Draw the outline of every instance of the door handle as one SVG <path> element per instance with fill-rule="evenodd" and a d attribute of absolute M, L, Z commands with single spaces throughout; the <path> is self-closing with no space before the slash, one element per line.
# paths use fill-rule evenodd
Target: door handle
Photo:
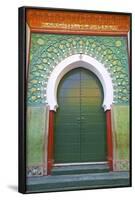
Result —
<path fill-rule="evenodd" d="M 86 118 L 83 116 L 79 117 L 77 117 L 77 121 L 84 120 Z"/>
<path fill-rule="evenodd" d="M 82 119 L 79 117 L 77 117 L 77 121 L 80 121 Z"/>

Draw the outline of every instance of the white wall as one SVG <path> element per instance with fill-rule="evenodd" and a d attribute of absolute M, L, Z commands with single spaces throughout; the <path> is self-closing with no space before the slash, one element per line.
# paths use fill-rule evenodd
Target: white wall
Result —
<path fill-rule="evenodd" d="M 0 199 L 12 199 L 16 200 L 25 199 L 40 200 L 44 199 L 48 200 L 52 199 L 57 200 L 66 200 L 73 199 L 77 198 L 78 200 L 83 199 L 102 199 L 106 200 L 119 199 L 125 200 L 130 199 L 130 200 L 134 199 L 133 194 L 135 194 L 135 172 L 133 172 L 133 188 L 128 188 L 100 190 L 81 191 L 53 193 L 32 195 L 24 195 L 16 193 L 17 181 L 17 164 L 18 160 L 17 153 L 17 141 L 18 143 L 17 134 L 17 124 L 18 120 L 17 111 L 17 82 L 18 84 L 17 78 L 18 70 L 17 72 L 18 64 L 18 51 L 17 47 L 18 43 L 18 36 L 17 32 L 18 28 L 17 19 L 18 15 L 17 10 L 19 6 L 29 5 L 30 6 L 38 6 L 74 8 L 82 9 L 97 10 L 118 11 L 133 12 L 133 25 L 135 24 L 135 0 L 111 0 L 107 1 L 101 0 L 40 0 L 37 1 L 33 0 L 11 0 L 1 0 L 0 9 L 0 51 L 1 54 L 0 59 L 0 89 L 1 93 L 0 98 L 0 160 Z M 135 135 L 134 131 L 135 129 L 134 124 L 133 127 L 133 153 L 135 153 Z M 133 86 L 133 96 L 135 96 L 135 80 L 133 75 Z M 135 169 L 135 156 L 134 154 L 133 165 L 133 169 Z M 135 47 L 134 42 L 135 36 L 133 38 L 133 51 Z M 135 35 L 135 25 L 133 27 L 133 35 Z M 132 73 L 135 74 L 134 68 Z M 135 110 L 135 106 L 133 106 L 133 110 Z M 135 100 L 133 98 L 133 103 Z"/>

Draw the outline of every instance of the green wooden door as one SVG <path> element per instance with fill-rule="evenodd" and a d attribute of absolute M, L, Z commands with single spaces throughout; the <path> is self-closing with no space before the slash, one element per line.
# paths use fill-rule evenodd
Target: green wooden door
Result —
<path fill-rule="evenodd" d="M 54 159 L 55 163 L 59 163 L 96 162 L 106 161 L 106 125 L 105 114 L 102 108 L 103 94 L 102 87 L 99 81 L 95 75 L 91 72 L 87 70 L 80 67 L 76 69 L 72 70 L 64 76 L 59 85 L 57 94 L 58 102 L 59 107 L 55 115 L 54 141 Z"/>

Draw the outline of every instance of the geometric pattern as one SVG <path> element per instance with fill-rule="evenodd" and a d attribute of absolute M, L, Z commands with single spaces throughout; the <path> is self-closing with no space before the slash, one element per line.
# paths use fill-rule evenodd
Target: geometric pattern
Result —
<path fill-rule="evenodd" d="M 116 104 L 128 104 L 129 98 L 129 86 L 128 59 L 128 55 L 127 38 L 123 36 L 122 37 L 116 36 L 88 36 L 78 35 L 46 34 L 32 33 L 31 37 L 30 60 L 28 78 L 27 103 L 29 105 L 35 106 L 41 104 L 47 104 L 46 95 L 46 88 L 49 77 L 55 67 L 59 63 L 64 59 L 72 55 L 77 54 L 83 54 L 88 55 L 94 58 L 101 63 L 102 63 L 110 75 L 113 85 L 114 96 L 113 103 Z"/>
<path fill-rule="evenodd" d="M 129 160 L 116 160 L 114 164 L 114 171 L 129 171 L 130 167 L 129 164 Z"/>

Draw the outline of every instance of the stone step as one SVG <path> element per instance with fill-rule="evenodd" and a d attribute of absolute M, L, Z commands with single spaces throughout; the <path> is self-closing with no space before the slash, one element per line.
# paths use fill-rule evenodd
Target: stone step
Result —
<path fill-rule="evenodd" d="M 72 165 L 68 166 L 57 166 L 53 167 L 51 174 L 54 175 L 61 175 L 76 174 L 80 174 L 95 173 L 109 172 L 109 166 L 106 164 L 88 164 L 84 165 L 74 165 L 70 166 Z"/>
<path fill-rule="evenodd" d="M 65 190 L 63 191 L 70 190 L 90 189 L 95 188 L 104 188 L 117 187 L 121 187 L 123 186 L 127 187 L 131 186 L 128 172 L 108 172 L 104 173 L 83 174 L 67 175 L 58 175 L 52 176 L 52 175 L 40 177 L 32 177 L 27 179 L 27 185 L 26 183 L 27 193 L 39 192 L 60 191 Z"/>

